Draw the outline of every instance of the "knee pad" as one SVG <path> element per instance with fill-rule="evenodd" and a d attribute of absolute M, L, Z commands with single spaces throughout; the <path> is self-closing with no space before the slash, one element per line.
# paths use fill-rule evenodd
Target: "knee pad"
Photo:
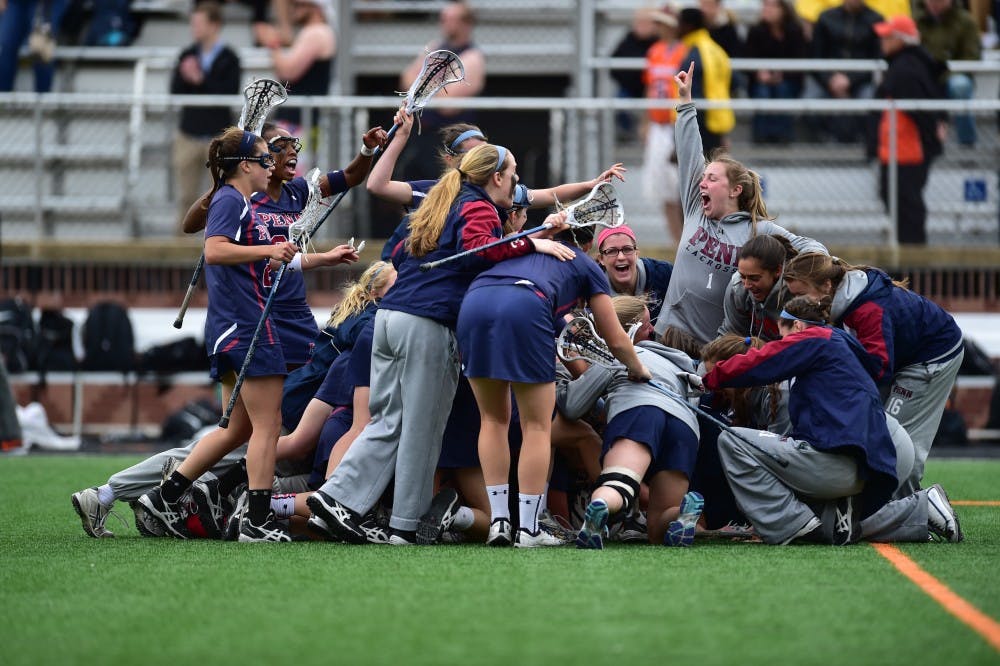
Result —
<path fill-rule="evenodd" d="M 625 502 L 621 514 L 628 515 L 635 506 L 640 489 L 641 477 L 631 469 L 619 466 L 606 468 L 599 476 L 596 483 L 598 487 L 604 486 L 612 489 L 619 493 Z"/>

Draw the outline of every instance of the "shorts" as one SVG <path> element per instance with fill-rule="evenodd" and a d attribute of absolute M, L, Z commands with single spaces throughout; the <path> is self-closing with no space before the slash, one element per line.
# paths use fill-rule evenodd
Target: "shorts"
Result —
<path fill-rule="evenodd" d="M 698 439 L 695 433 L 681 420 L 656 407 L 642 406 L 626 410 L 616 415 L 607 425 L 604 432 L 602 459 L 618 439 L 626 438 L 644 445 L 651 450 L 652 460 L 647 471 L 647 476 L 666 470 L 679 471 L 683 473 L 690 479 L 694 470 L 698 448 Z"/>
<path fill-rule="evenodd" d="M 281 376 L 286 376 L 288 372 L 281 344 L 257 345 L 253 358 L 247 370 L 246 377 Z M 213 380 L 220 381 L 229 372 L 239 373 L 243 365 L 248 350 L 245 347 L 219 352 L 210 356 L 210 376 Z"/>
<path fill-rule="evenodd" d="M 333 447 L 350 428 L 353 421 L 353 408 L 345 406 L 339 406 L 333 409 L 325 422 L 318 440 L 314 456 L 313 467 L 308 481 L 310 489 L 317 490 L 326 480 L 326 472 L 330 455 Z"/>
<path fill-rule="evenodd" d="M 679 203 L 680 199 L 678 166 L 676 162 L 673 124 L 650 123 L 648 127 L 643 164 L 643 194 L 648 201 L 659 203 Z"/>

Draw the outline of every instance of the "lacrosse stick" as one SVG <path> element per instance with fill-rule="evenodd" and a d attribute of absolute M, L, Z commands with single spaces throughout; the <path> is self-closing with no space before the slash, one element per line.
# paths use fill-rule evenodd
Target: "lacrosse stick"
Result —
<path fill-rule="evenodd" d="M 306 177 L 309 194 L 306 204 L 298 220 L 289 226 L 289 238 L 303 253 L 311 244 L 312 237 L 329 215 L 329 211 L 323 202 L 319 182 L 322 174 L 318 168 L 313 168 Z M 248 369 L 257 349 L 259 338 L 268 318 L 281 281 L 288 267 L 288 262 L 283 262 L 273 276 L 269 294 L 250 342 L 225 411 L 219 423 L 219 427 L 227 428 Z"/>
<path fill-rule="evenodd" d="M 598 335 L 591 320 L 586 317 L 578 316 L 566 323 L 557 339 L 557 355 L 564 361 L 569 362 L 582 360 L 611 369 L 624 369 L 623 365 L 612 355 L 605 341 Z M 682 396 L 667 386 L 654 380 L 648 380 L 647 384 L 673 400 L 712 422 L 717 426 L 736 437 L 752 448 L 767 456 L 783 467 L 788 467 L 788 461 L 755 444 L 717 417 L 703 409 L 692 404 Z"/>
<path fill-rule="evenodd" d="M 446 50 L 437 50 L 427 54 L 419 74 L 406 93 L 399 93 L 407 98 L 405 109 L 407 113 L 420 116 L 424 107 L 437 92 L 450 84 L 463 81 L 465 76 L 464 66 L 460 58 L 453 52 Z M 385 145 L 389 143 L 398 129 L 399 125 L 395 123 L 387 134 Z M 377 146 L 372 157 L 372 162 L 382 150 L 382 146 Z"/>
<path fill-rule="evenodd" d="M 591 226 L 603 226 L 609 228 L 615 228 L 624 225 L 624 212 L 614 187 L 610 182 L 601 182 L 593 188 L 587 197 L 566 208 L 567 214 L 566 223 L 572 228 L 579 228 Z M 423 263 L 419 267 L 422 272 L 470 255 L 552 228 L 553 224 L 547 223 L 536 227 L 513 234 L 497 240 L 435 261 Z"/>
<path fill-rule="evenodd" d="M 243 92 L 245 100 L 238 126 L 259 136 L 262 131 L 266 118 L 270 111 L 286 101 L 288 96 L 285 87 L 278 82 L 270 79 L 261 79 L 252 82 L 245 87 Z M 205 264 L 204 254 L 202 254 L 197 263 L 177 316 L 173 324 L 174 328 L 178 329 L 182 328 L 184 316 L 195 291 Z"/>

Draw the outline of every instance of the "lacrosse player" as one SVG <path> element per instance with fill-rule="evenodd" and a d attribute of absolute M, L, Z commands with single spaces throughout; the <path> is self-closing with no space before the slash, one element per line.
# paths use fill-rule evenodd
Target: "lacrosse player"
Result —
<path fill-rule="evenodd" d="M 568 260 L 576 255 L 568 248 L 548 238 L 526 238 L 492 248 L 441 270 L 422 271 L 419 266 L 426 261 L 444 258 L 502 237 L 501 212 L 511 207 L 517 178 L 515 157 L 504 147 L 484 143 L 464 155 L 459 167 L 448 171 L 432 189 L 421 207 L 411 217 L 404 255 L 395 257 L 399 274 L 396 285 L 386 294 L 376 315 L 371 375 L 371 422 L 352 445 L 327 482 L 309 501 L 309 507 L 342 538 L 360 544 L 366 539 L 357 522 L 373 505 L 396 472 L 390 543 L 401 545 L 415 543 L 418 521 L 431 505 L 434 472 L 439 456 L 442 436 L 456 388 L 459 368 L 454 331 L 461 299 L 476 274 L 495 262 L 536 251 Z"/>
<path fill-rule="evenodd" d="M 654 323 L 659 315 L 668 287 L 673 269 L 673 265 L 667 261 L 639 257 L 638 243 L 635 233 L 627 226 L 623 225 L 619 227 L 602 229 L 597 238 L 597 260 L 607 274 L 613 295 L 645 296 L 650 315 Z"/>
<path fill-rule="evenodd" d="M 776 234 L 788 238 L 797 250 L 826 252 L 825 247 L 812 239 L 794 235 L 772 222 L 763 200 L 758 175 L 727 155 L 716 156 L 706 165 L 696 114 L 690 95 L 695 66 L 693 61 L 688 70 L 679 72 L 676 77 L 679 101 L 675 132 L 684 219 L 683 231 L 674 262 L 674 268 L 663 306 L 655 327 L 658 335 L 671 325 L 693 335 L 702 345 L 714 338 L 723 319 L 723 302 L 727 286 L 736 269 L 739 248 L 753 235 Z"/>
<path fill-rule="evenodd" d="M 964 356 L 963 333 L 953 318 L 938 305 L 912 292 L 880 270 L 868 267 L 855 267 L 825 255 L 807 254 L 795 258 L 787 265 L 785 279 L 790 293 L 832 298 L 831 324 L 846 327 L 856 336 L 875 362 L 874 379 L 881 388 L 885 410 L 897 419 L 913 440 L 916 455 L 912 471 L 896 497 L 908 495 L 919 489 L 926 461 L 945 407 Z"/>

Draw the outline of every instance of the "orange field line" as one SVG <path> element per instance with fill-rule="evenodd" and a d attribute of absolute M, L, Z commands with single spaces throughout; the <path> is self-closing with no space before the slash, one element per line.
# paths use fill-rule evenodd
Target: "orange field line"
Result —
<path fill-rule="evenodd" d="M 940 604 L 943 608 L 980 635 L 997 650 L 1000 651 L 1000 624 L 965 600 L 933 576 L 893 545 L 878 543 L 872 545 L 878 553 L 888 560 L 904 575 L 914 583 L 925 593 Z"/>
<path fill-rule="evenodd" d="M 1000 506 L 1000 500 L 957 500 L 949 502 L 953 505 L 960 506 L 986 506 L 991 507 Z"/>

